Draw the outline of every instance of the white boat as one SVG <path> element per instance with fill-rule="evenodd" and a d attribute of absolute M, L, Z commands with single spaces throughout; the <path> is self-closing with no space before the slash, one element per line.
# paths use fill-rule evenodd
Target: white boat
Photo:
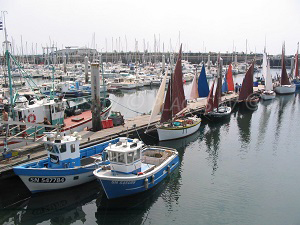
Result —
<path fill-rule="evenodd" d="M 119 78 L 115 78 L 113 82 L 109 84 L 111 88 L 124 89 L 133 89 L 137 88 L 137 83 L 127 80 L 129 79 Z"/>
<path fill-rule="evenodd" d="M 295 93 L 296 88 L 295 84 L 291 84 L 291 83 L 287 74 L 285 63 L 285 54 L 284 56 L 285 50 L 285 46 L 283 43 L 282 54 L 282 63 L 281 61 L 282 67 L 281 78 L 280 85 L 276 87 L 275 88 L 275 92 L 278 94 L 283 95 L 287 94 L 291 94 Z"/>
<path fill-rule="evenodd" d="M 291 85 L 282 85 L 275 87 L 275 92 L 278 94 L 282 95 L 287 94 L 291 94 L 295 93 L 296 87 L 294 84 L 289 84 Z"/>
<path fill-rule="evenodd" d="M 266 52 L 264 52 L 263 59 L 263 66 L 262 64 L 263 70 L 263 74 L 265 81 L 265 89 L 261 95 L 261 98 L 264 100 L 269 100 L 274 99 L 276 94 L 275 93 L 273 90 L 272 77 L 271 78 L 270 67 L 270 63 L 268 59 L 267 61 L 267 56 Z"/>
<path fill-rule="evenodd" d="M 185 137 L 190 135 L 196 132 L 199 128 L 201 124 L 201 118 L 193 117 L 186 117 L 188 118 L 173 120 L 172 125 L 169 123 L 164 123 L 158 126 L 157 129 L 159 140 L 162 141 L 177 139 Z"/>
<path fill-rule="evenodd" d="M 179 164 L 178 152 L 174 149 L 156 146 L 144 146 L 143 142 L 139 141 L 137 138 L 130 142 L 124 138 L 120 138 L 120 141 L 115 144 L 110 144 L 105 150 L 107 153 L 110 164 L 95 170 L 93 173 L 103 188 L 107 198 L 110 199 L 123 197 L 143 192 L 154 187 L 166 178 Z"/>

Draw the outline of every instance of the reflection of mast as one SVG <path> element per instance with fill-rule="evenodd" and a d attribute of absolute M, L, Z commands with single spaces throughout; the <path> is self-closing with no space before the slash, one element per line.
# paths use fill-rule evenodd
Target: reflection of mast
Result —
<path fill-rule="evenodd" d="M 237 123 L 240 133 L 240 137 L 243 145 L 248 145 L 250 141 L 251 131 L 250 133 L 252 115 L 254 111 L 252 110 L 242 110 L 241 107 L 238 113 L 237 119 Z"/>
<path fill-rule="evenodd" d="M 258 135 L 257 140 L 257 145 L 260 145 L 263 140 L 264 142 L 265 137 L 265 133 L 268 126 L 268 122 L 271 114 L 271 110 L 270 108 L 271 106 L 269 104 L 273 102 L 263 102 L 262 106 L 263 108 L 263 113 L 260 119 L 259 124 Z M 269 106 L 269 108 L 267 107 Z M 258 146 L 257 147 L 258 149 Z"/>

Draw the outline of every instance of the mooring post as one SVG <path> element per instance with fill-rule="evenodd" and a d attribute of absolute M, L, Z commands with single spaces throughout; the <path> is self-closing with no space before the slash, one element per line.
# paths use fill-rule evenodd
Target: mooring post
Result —
<path fill-rule="evenodd" d="M 66 55 L 63 55 L 63 70 L 65 74 L 67 72 L 66 65 Z"/>
<path fill-rule="evenodd" d="M 95 63 L 91 63 L 91 86 L 92 106 L 92 127 L 94 132 L 102 129 L 101 114 L 101 110 L 100 91 L 100 82 L 99 63 L 97 62 Z"/>
<path fill-rule="evenodd" d="M 88 57 L 86 56 L 84 57 L 85 67 L 85 83 L 88 83 L 89 78 L 88 75 Z"/>

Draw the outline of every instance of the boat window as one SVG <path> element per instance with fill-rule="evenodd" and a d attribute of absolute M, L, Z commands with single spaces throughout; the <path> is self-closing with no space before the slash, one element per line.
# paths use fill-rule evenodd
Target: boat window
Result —
<path fill-rule="evenodd" d="M 51 112 L 54 113 L 54 108 L 55 107 L 51 106 Z"/>
<path fill-rule="evenodd" d="M 109 157 L 111 162 L 117 162 L 117 153 L 115 152 L 110 152 Z"/>
<path fill-rule="evenodd" d="M 56 145 L 45 144 L 45 149 L 50 152 L 53 153 L 59 153 L 58 148 Z"/>
<path fill-rule="evenodd" d="M 71 144 L 71 153 L 74 153 L 75 151 L 75 144 Z"/>
<path fill-rule="evenodd" d="M 118 153 L 118 162 L 122 163 L 126 163 L 125 160 L 125 154 L 123 153 Z"/>
<path fill-rule="evenodd" d="M 66 144 L 62 144 L 60 150 L 61 154 L 62 153 L 66 152 Z"/>
<path fill-rule="evenodd" d="M 138 149 L 137 150 L 135 153 L 134 157 L 134 161 L 138 160 L 139 158 L 140 160 L 140 151 L 142 150 Z"/>
<path fill-rule="evenodd" d="M 134 160 L 133 161 L 134 157 L 134 152 L 130 152 L 128 153 L 127 154 L 127 162 L 128 164 L 133 162 Z"/>

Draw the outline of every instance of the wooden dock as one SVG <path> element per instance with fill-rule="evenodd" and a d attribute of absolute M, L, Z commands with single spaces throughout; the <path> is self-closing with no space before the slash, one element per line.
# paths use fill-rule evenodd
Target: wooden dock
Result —
<path fill-rule="evenodd" d="M 125 120 L 125 124 L 122 126 L 118 126 L 98 131 L 99 132 L 86 131 L 78 132 L 82 137 L 81 148 L 87 147 L 95 144 L 101 142 L 109 140 L 121 136 L 132 135 L 136 136 L 138 132 L 144 132 L 148 126 L 150 115 L 141 115 L 134 118 L 128 119 Z M 42 143 L 35 143 L 16 149 L 12 151 L 18 152 L 18 156 L 10 158 L 11 159 L 0 160 L 0 179 L 15 175 L 13 174 L 12 168 L 16 165 L 35 160 L 39 160 L 44 157 L 47 156 L 47 152 L 45 151 Z M 189 102 L 186 111 L 183 113 L 187 116 L 197 114 L 202 114 L 205 108 L 206 102 L 206 98 L 200 98 L 196 100 Z M 236 102 L 239 94 L 233 93 L 222 97 L 222 102 L 229 104 L 229 103 Z M 161 119 L 158 115 L 154 122 L 149 125 L 150 130 L 155 130 L 155 124 Z M 260 86 L 253 89 L 257 92 L 264 87 Z"/>

